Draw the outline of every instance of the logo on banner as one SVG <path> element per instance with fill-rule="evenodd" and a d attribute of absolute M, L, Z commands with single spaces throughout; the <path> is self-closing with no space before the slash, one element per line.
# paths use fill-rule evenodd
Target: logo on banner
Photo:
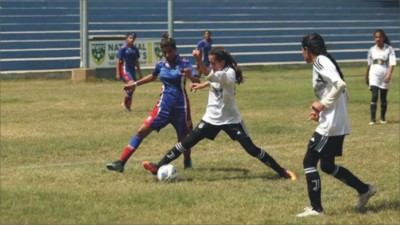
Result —
<path fill-rule="evenodd" d="M 92 44 L 92 48 L 91 52 L 92 58 L 96 65 L 100 65 L 104 62 L 105 58 L 106 48 L 106 44 L 102 43 L 98 44 Z"/>
<path fill-rule="evenodd" d="M 159 60 L 163 58 L 163 53 L 159 44 L 158 43 L 154 43 L 154 51 L 157 59 Z"/>

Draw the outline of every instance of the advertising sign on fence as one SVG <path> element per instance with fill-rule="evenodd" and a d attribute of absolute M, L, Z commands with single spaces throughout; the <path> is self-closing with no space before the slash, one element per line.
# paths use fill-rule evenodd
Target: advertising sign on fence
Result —
<path fill-rule="evenodd" d="M 117 53 L 120 46 L 124 44 L 126 40 L 91 40 L 89 43 L 89 52 L 90 56 L 89 65 L 90 68 L 115 68 L 116 64 L 115 63 Z M 134 44 L 139 50 L 140 54 L 140 58 L 139 60 L 141 67 L 154 67 L 155 63 L 160 60 L 163 56 L 159 44 L 159 40 L 136 40 Z"/>

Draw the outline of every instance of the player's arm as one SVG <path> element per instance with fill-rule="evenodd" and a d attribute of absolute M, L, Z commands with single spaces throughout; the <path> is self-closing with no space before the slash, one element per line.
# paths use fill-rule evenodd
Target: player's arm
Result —
<path fill-rule="evenodd" d="M 153 81 L 158 77 L 152 74 L 150 74 L 146 76 L 137 81 L 131 81 L 123 87 L 123 90 L 133 90 L 137 87 Z"/>
<path fill-rule="evenodd" d="M 369 76 L 370 68 L 373 62 L 372 57 L 372 53 L 371 48 L 368 52 L 367 57 L 367 64 L 368 62 L 367 70 L 365 76 L 365 81 L 368 86 L 369 84 Z"/>
<path fill-rule="evenodd" d="M 144 78 L 143 77 L 139 61 L 137 58 L 135 61 L 135 65 L 140 79 Z"/>
<path fill-rule="evenodd" d="M 396 58 L 395 53 L 392 47 L 390 47 L 389 58 L 389 66 L 386 73 L 384 80 L 385 83 L 386 81 L 386 83 L 390 82 L 391 78 L 394 68 L 394 67 L 396 64 Z"/>
<path fill-rule="evenodd" d="M 191 83 L 189 87 L 190 89 L 190 91 L 195 91 L 201 89 L 203 89 L 209 86 L 209 82 L 207 80 L 206 82 L 200 83 Z"/>
<path fill-rule="evenodd" d="M 324 78 L 325 81 L 332 84 L 332 87 L 327 95 L 322 98 L 319 102 L 313 103 L 312 108 L 314 110 L 318 112 L 322 112 L 325 108 L 329 108 L 333 106 L 344 91 L 346 88 L 346 83 L 342 80 L 337 72 L 331 74 L 327 76 L 321 74 Z"/>
<path fill-rule="evenodd" d="M 116 79 L 119 80 L 120 80 L 121 76 L 120 66 L 122 62 L 123 63 L 122 59 L 118 58 L 115 60 L 116 64 Z"/>
<path fill-rule="evenodd" d="M 187 78 L 193 83 L 199 83 L 200 81 L 201 80 L 197 77 L 199 76 L 194 76 L 193 73 L 193 68 L 183 68 L 182 71 L 181 75 L 186 77 Z"/>
<path fill-rule="evenodd" d="M 365 81 L 368 86 L 369 84 L 369 75 L 370 67 L 372 66 L 368 65 L 367 68 L 365 77 Z"/>
<path fill-rule="evenodd" d="M 208 74 L 210 73 L 211 69 L 206 66 L 203 62 L 201 58 L 202 55 L 200 50 L 196 50 L 195 48 L 192 53 L 195 59 L 196 59 L 197 65 L 199 67 L 198 69 L 201 73 Z"/>

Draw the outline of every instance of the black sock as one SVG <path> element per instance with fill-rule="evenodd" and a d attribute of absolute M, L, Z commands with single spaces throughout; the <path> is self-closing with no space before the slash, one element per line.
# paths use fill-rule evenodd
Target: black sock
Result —
<path fill-rule="evenodd" d="M 370 105 L 371 121 L 371 122 L 375 122 L 376 120 L 376 115 L 377 107 L 376 103 L 372 103 L 371 101 Z"/>
<path fill-rule="evenodd" d="M 182 153 L 182 151 L 180 150 L 178 150 L 177 145 L 179 148 L 180 143 L 179 143 L 173 147 L 170 151 L 168 151 L 166 155 L 159 161 L 157 166 L 160 167 L 164 165 L 168 164 L 178 158 Z"/>
<path fill-rule="evenodd" d="M 310 201 L 313 209 L 319 212 L 323 211 L 321 200 L 321 180 L 318 172 L 316 168 L 315 167 L 311 167 L 309 168 L 305 168 L 307 184 L 307 188 Z"/>
<path fill-rule="evenodd" d="M 265 151 L 261 149 L 261 151 L 258 157 L 260 161 L 264 163 L 266 165 L 270 167 L 275 171 L 282 177 L 285 177 L 286 175 L 283 168 Z"/>
<path fill-rule="evenodd" d="M 385 121 L 387 119 L 385 117 L 387 109 L 387 103 L 381 103 L 381 120 Z"/>
<path fill-rule="evenodd" d="M 369 187 L 368 185 L 364 183 L 358 178 L 348 170 L 345 168 L 340 166 L 336 166 L 335 170 L 331 175 L 340 180 L 347 185 L 356 189 L 359 194 L 364 193 L 368 191 Z"/>

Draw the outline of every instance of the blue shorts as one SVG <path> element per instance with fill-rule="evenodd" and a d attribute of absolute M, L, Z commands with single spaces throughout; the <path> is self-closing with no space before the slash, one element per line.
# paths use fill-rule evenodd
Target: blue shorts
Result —
<path fill-rule="evenodd" d="M 186 103 L 180 106 L 174 106 L 173 104 L 169 104 L 161 98 L 157 102 L 151 113 L 149 115 L 144 122 L 144 125 L 148 126 L 155 130 L 159 131 L 167 125 L 170 124 L 175 128 L 178 137 L 183 137 L 190 133 L 193 128 L 191 117 L 189 103 L 187 98 Z"/>

